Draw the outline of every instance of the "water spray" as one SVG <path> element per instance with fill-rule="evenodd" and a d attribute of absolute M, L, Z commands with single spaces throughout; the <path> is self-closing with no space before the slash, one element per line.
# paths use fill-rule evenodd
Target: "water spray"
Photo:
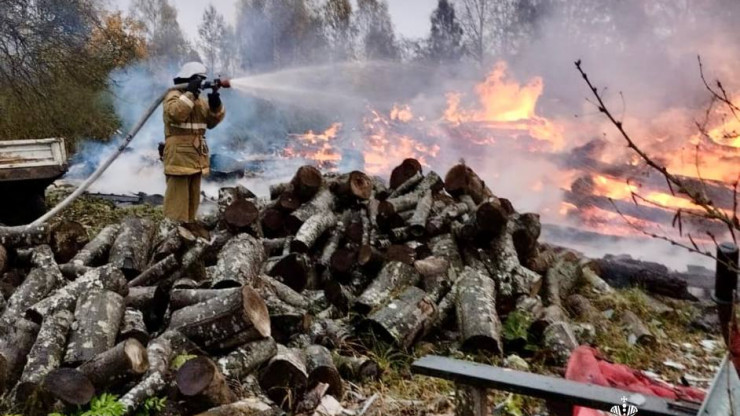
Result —
<path fill-rule="evenodd" d="M 147 121 L 163 101 L 167 94 L 173 90 L 179 90 L 187 88 L 187 83 L 177 84 L 165 91 L 153 101 L 138 121 L 125 136 L 124 139 L 115 152 L 108 157 L 95 171 L 92 175 L 88 178 L 74 191 L 62 201 L 44 215 L 30 224 L 21 227 L 27 229 L 31 229 L 41 225 L 57 214 L 69 205 L 92 185 L 125 150 Z M 209 89 L 216 91 L 221 88 L 231 88 L 230 79 L 224 79 L 204 80 L 201 86 L 202 89 Z"/>

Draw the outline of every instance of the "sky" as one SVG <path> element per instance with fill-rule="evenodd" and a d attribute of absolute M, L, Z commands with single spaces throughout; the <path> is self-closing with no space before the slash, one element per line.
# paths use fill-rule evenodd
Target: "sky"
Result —
<path fill-rule="evenodd" d="M 437 0 L 387 0 L 392 20 L 398 32 L 406 38 L 419 38 L 427 36 L 430 29 L 430 16 L 437 3 Z M 233 24 L 236 17 L 235 0 L 216 0 L 204 1 L 182 0 L 169 0 L 178 9 L 178 22 L 183 30 L 191 40 L 197 37 L 197 27 L 202 18 L 203 12 L 209 3 L 214 5 L 224 16 L 229 23 Z M 130 0 L 109 0 L 112 8 L 128 11 Z"/>

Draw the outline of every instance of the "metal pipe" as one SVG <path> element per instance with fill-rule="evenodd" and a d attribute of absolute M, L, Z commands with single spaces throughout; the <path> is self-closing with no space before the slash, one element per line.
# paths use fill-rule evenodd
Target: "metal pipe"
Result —
<path fill-rule="evenodd" d="M 717 306 L 721 330 L 724 340 L 728 346 L 729 329 L 729 325 L 731 321 L 734 302 L 738 279 L 738 266 L 739 251 L 737 246 L 732 243 L 727 242 L 717 245 L 717 257 L 714 292 L 712 297 Z"/>

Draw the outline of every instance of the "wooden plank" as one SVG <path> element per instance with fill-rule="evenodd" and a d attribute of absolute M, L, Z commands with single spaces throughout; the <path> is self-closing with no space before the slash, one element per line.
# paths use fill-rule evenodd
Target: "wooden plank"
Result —
<path fill-rule="evenodd" d="M 450 380 L 458 383 L 521 394 L 553 401 L 608 411 L 611 407 L 622 403 L 622 397 L 626 397 L 628 401 L 638 407 L 640 415 L 657 416 L 678 416 L 697 415 L 698 404 L 674 401 L 652 396 L 647 396 L 618 389 L 588 384 L 552 377 L 496 367 L 465 361 L 436 356 L 425 356 L 411 364 L 413 373 Z"/>

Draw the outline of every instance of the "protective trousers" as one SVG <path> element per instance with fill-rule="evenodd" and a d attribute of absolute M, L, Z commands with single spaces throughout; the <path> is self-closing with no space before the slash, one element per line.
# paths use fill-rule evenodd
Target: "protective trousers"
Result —
<path fill-rule="evenodd" d="M 190 175 L 166 175 L 166 191 L 164 201 L 164 216 L 175 221 L 188 222 L 194 221 L 199 206 L 200 200 L 201 179 L 202 175 L 201 173 Z"/>

